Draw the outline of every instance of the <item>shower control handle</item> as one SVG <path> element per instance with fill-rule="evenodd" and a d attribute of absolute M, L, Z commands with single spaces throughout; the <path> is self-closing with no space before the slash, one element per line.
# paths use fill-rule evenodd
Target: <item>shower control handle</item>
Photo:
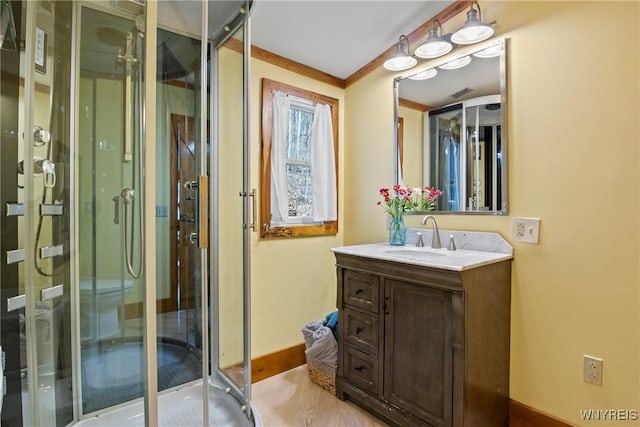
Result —
<path fill-rule="evenodd" d="M 134 189 L 125 187 L 121 190 L 120 195 L 120 196 L 125 204 L 126 205 L 133 201 L 135 197 L 135 191 Z"/>

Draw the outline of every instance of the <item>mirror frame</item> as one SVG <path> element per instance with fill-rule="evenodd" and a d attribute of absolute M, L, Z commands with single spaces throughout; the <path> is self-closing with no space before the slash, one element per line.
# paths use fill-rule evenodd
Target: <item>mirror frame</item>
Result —
<path fill-rule="evenodd" d="M 444 56 L 435 61 L 428 62 L 428 66 L 422 66 L 412 70 L 410 74 L 396 77 L 393 81 L 394 103 L 394 181 L 399 184 L 403 182 L 400 171 L 400 159 L 398 134 L 399 116 L 399 83 L 420 72 L 446 63 L 496 45 L 501 45 L 501 53 L 498 57 L 499 61 L 499 79 L 501 106 L 501 156 L 502 160 L 501 175 L 501 209 L 497 210 L 449 211 L 428 211 L 433 214 L 462 215 L 495 215 L 504 216 L 508 215 L 508 163 L 507 159 L 508 149 L 508 132 L 507 113 L 508 109 L 507 96 L 507 73 L 506 69 L 507 45 L 506 38 L 502 37 L 462 50 L 458 46 L 458 52 Z M 424 147 L 423 162 L 423 186 L 428 185 L 427 181 L 429 176 L 429 155 L 428 146 L 423 139 L 422 143 Z M 411 215 L 422 215 L 428 212 L 413 211 L 404 213 Z"/>

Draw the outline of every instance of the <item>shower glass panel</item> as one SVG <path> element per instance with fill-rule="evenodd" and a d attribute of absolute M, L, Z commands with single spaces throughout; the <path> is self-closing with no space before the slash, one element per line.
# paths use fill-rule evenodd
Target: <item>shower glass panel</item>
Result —
<path fill-rule="evenodd" d="M 242 286 L 243 280 L 243 198 L 237 196 L 243 187 L 243 169 L 237 166 L 242 164 L 243 148 L 243 133 L 242 129 L 243 111 L 242 95 L 243 91 L 243 57 L 242 52 L 243 28 L 241 27 L 217 50 L 219 65 L 218 72 L 219 134 L 219 158 L 224 159 L 219 166 L 220 184 L 218 215 L 220 223 L 226 226 L 219 229 L 218 288 L 218 301 L 217 320 L 219 324 L 218 367 L 227 378 L 240 389 L 244 388 L 245 378 L 244 364 L 245 354 L 243 336 L 244 312 L 243 308 L 244 290 Z"/>
<path fill-rule="evenodd" d="M 223 32 L 213 33 L 212 37 L 215 48 L 213 52 L 215 95 L 212 115 L 215 121 L 213 132 L 215 150 L 211 159 L 213 179 L 217 181 L 218 190 L 214 198 L 212 217 L 217 225 L 213 232 L 215 246 L 211 260 L 212 270 L 211 275 L 214 283 L 213 302 L 213 323 L 217 324 L 216 333 L 213 338 L 215 381 L 225 387 L 248 409 L 247 414 L 252 419 L 254 415 L 249 412 L 251 395 L 250 391 L 251 377 L 249 331 L 248 333 L 250 299 L 249 290 L 250 273 L 249 262 L 249 227 L 252 208 L 255 199 L 249 187 L 248 172 L 249 163 L 248 136 L 246 132 L 247 116 L 247 78 L 248 74 L 247 29 L 248 21 L 246 17 L 251 2 L 237 2 L 234 17 L 228 20 Z"/>
<path fill-rule="evenodd" d="M 203 149 L 200 127 L 202 116 L 200 102 L 202 69 L 201 64 L 201 2 L 184 2 L 179 9 L 168 3 L 159 3 L 158 21 L 162 28 L 157 31 L 156 124 L 156 248 L 158 371 L 158 387 L 159 391 L 197 380 L 201 383 L 193 398 L 178 411 L 183 424 L 201 425 L 203 418 L 202 388 L 203 368 L 203 342 L 202 289 L 203 281 L 199 242 L 199 207 L 201 193 L 208 190 L 199 188 L 199 176 L 207 174 L 200 167 Z"/>
<path fill-rule="evenodd" d="M 68 80 L 71 70 L 71 42 L 69 22 L 72 16 L 71 2 L 2 2 L 0 6 L 2 56 L 0 60 L 2 101 L 0 115 L 2 122 L 1 142 L 2 258 L 0 265 L 2 282 L 2 332 L 0 340 L 6 359 L 2 379 L 6 384 L 1 423 L 5 425 L 67 425 L 73 418 L 73 388 L 71 366 L 71 332 L 70 205 L 70 137 L 69 113 L 72 109 Z"/>
<path fill-rule="evenodd" d="M 500 96 L 496 95 L 494 95 L 471 99 L 464 102 L 465 112 L 465 133 L 468 170 L 467 181 L 467 209 L 472 211 L 497 210 L 502 204 L 501 196 L 498 190 L 501 186 L 502 167 L 500 131 L 501 127 L 501 109 Z"/>
<path fill-rule="evenodd" d="M 443 193 L 439 201 L 438 209 L 442 211 L 457 211 L 464 207 L 464 187 L 461 183 L 466 170 L 462 166 L 462 150 L 460 128 L 463 121 L 463 104 L 456 104 L 429 112 L 429 139 L 430 143 L 429 172 L 429 182 L 441 189 Z"/>
<path fill-rule="evenodd" d="M 144 392 L 143 325 L 142 310 L 144 279 L 142 264 L 144 258 L 143 211 L 144 187 L 142 118 L 144 105 L 144 9 L 128 2 L 129 9 L 100 10 L 84 6 L 80 7 L 78 107 L 78 135 L 79 283 L 80 360 L 82 413 L 91 413 L 142 397 Z"/>
<path fill-rule="evenodd" d="M 24 227 L 24 213 L 20 214 L 20 210 L 25 201 L 24 182 L 24 173 L 19 175 L 19 162 L 25 159 L 25 145 L 22 137 L 24 130 L 24 119 L 22 115 L 24 102 L 25 60 L 24 53 L 17 48 L 19 40 L 24 40 L 26 28 L 26 5 L 2 1 L 0 12 L 0 22 L 7 22 L 7 26 L 0 35 L 4 37 L 0 54 L 0 187 L 0 219 L 1 231 L 0 246 L 1 326 L 0 344 L 5 357 L 4 380 L 6 391 L 3 401 L 0 424 L 5 425 L 23 425 L 23 412 L 29 412 L 28 401 L 23 402 L 23 396 L 28 396 L 26 339 L 25 310 L 24 306 L 25 290 L 24 261 L 12 262 L 6 257 L 10 254 L 18 254 L 25 250 Z M 23 303 L 14 305 L 12 301 Z M 10 205 L 14 213 L 9 212 Z M 13 43 L 9 43 L 9 39 L 13 39 Z"/>

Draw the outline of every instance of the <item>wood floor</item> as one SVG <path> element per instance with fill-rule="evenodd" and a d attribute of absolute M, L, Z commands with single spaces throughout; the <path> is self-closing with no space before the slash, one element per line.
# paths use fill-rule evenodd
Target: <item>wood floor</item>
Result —
<path fill-rule="evenodd" d="M 375 427 L 388 426 L 386 424 L 347 401 L 341 401 L 331 394 L 309 380 L 306 364 L 258 382 L 252 385 L 252 400 L 260 415 L 265 427 L 329 427 Z"/>

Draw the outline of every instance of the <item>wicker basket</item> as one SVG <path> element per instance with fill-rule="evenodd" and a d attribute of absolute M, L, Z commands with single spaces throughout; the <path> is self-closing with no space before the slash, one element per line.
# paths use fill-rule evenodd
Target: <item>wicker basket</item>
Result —
<path fill-rule="evenodd" d="M 333 395 L 336 395 L 335 386 L 335 378 L 337 366 L 328 364 L 321 362 L 307 360 L 307 365 L 309 374 L 311 381 L 328 391 Z"/>

